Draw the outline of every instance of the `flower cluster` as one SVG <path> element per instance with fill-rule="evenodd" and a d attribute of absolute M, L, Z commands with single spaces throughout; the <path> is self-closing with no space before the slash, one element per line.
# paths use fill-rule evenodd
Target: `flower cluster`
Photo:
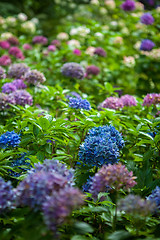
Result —
<path fill-rule="evenodd" d="M 24 56 L 21 50 L 17 47 L 14 47 L 14 46 L 9 49 L 9 54 L 15 57 L 23 60 L 24 58 Z"/>
<path fill-rule="evenodd" d="M 6 149 L 4 148 L 12 147 L 12 148 L 16 147 L 20 144 L 21 140 L 20 135 L 14 132 L 14 130 L 10 132 L 8 131 L 0 136 L 0 147 Z"/>
<path fill-rule="evenodd" d="M 98 67 L 94 65 L 89 65 L 91 66 L 87 66 L 86 71 L 86 77 L 90 77 L 90 75 L 95 75 L 95 76 L 99 74 L 100 70 L 99 67 Z"/>
<path fill-rule="evenodd" d="M 155 45 L 153 41 L 152 43 L 152 41 L 148 39 L 144 39 L 141 43 L 140 48 L 140 50 L 147 51 L 151 51 Z"/>
<path fill-rule="evenodd" d="M 22 154 L 21 155 L 19 158 L 12 160 L 11 165 L 12 168 L 13 166 L 13 170 L 8 170 L 9 174 L 14 177 L 19 177 L 21 174 L 26 172 L 27 171 L 31 168 L 31 164 L 29 162 L 29 158 L 26 158 L 26 153 Z"/>
<path fill-rule="evenodd" d="M 118 206 L 119 211 L 123 211 L 126 214 L 132 215 L 132 217 L 141 216 L 145 217 L 149 215 L 154 211 L 155 207 L 155 206 L 151 201 L 144 199 L 143 199 L 139 196 L 134 195 L 130 194 L 129 195 L 119 201 Z"/>
<path fill-rule="evenodd" d="M 108 108 L 117 110 L 124 107 L 123 103 L 121 99 L 117 97 L 110 97 L 106 98 L 100 105 L 99 108 Z"/>
<path fill-rule="evenodd" d="M 7 40 L 10 44 L 14 46 L 18 46 L 19 45 L 19 41 L 17 37 L 13 36 L 9 37 Z"/>
<path fill-rule="evenodd" d="M 0 65 L 3 66 L 7 66 L 11 64 L 11 58 L 7 55 L 2 55 L 0 58 Z"/>
<path fill-rule="evenodd" d="M 79 64 L 74 62 L 69 62 L 71 63 L 66 63 L 62 66 L 61 71 L 61 72 L 64 76 L 72 78 L 83 79 L 85 74 L 83 67 Z"/>
<path fill-rule="evenodd" d="M 26 64 L 22 63 L 18 63 L 10 65 L 8 72 L 8 77 L 13 78 L 18 78 L 16 79 L 23 77 L 23 76 L 29 69 L 29 68 Z"/>
<path fill-rule="evenodd" d="M 120 100 L 121 99 L 124 106 L 136 106 L 137 105 L 137 101 L 136 100 L 133 96 L 127 94 L 122 96 L 121 96 Z"/>
<path fill-rule="evenodd" d="M 154 23 L 154 19 L 152 15 L 149 13 L 144 13 L 141 17 L 140 21 L 141 19 L 141 23 L 145 24 L 146 25 L 152 25 Z"/>
<path fill-rule="evenodd" d="M 152 93 L 148 94 L 144 97 L 142 106 L 149 106 L 153 104 L 154 105 L 158 104 L 159 102 L 160 104 L 160 94 L 156 93 Z"/>
<path fill-rule="evenodd" d="M 2 92 L 4 93 L 8 93 L 13 92 L 19 89 L 25 89 L 27 87 L 25 83 L 24 84 L 23 80 L 19 79 L 15 80 L 14 81 L 9 83 L 5 83 L 2 87 Z"/>
<path fill-rule="evenodd" d="M 9 42 L 5 41 L 0 41 L 0 47 L 4 49 L 9 49 L 10 47 L 10 46 Z"/>
<path fill-rule="evenodd" d="M 11 185 L 11 182 L 5 182 L 0 176 L 0 213 L 2 213 L 15 207 L 14 206 L 15 195 Z"/>
<path fill-rule="evenodd" d="M 5 71 L 0 65 L 0 79 L 2 79 L 6 77 Z"/>
<path fill-rule="evenodd" d="M 47 44 L 48 40 L 46 37 L 42 36 L 35 36 L 32 41 L 34 44 L 38 44 L 45 45 Z"/>
<path fill-rule="evenodd" d="M 7 95 L 3 93 L 0 93 L 0 110 L 6 110 L 4 109 L 9 108 L 9 104 L 15 104 L 15 102 L 14 98 L 10 96 L 10 97 Z"/>
<path fill-rule="evenodd" d="M 103 48 L 99 47 L 97 47 L 94 52 L 94 54 L 99 56 L 106 57 L 106 55 L 107 55 L 105 50 Z"/>
<path fill-rule="evenodd" d="M 25 106 L 26 104 L 31 105 L 33 104 L 33 99 L 31 95 L 25 90 L 17 90 L 13 92 L 8 95 L 9 97 L 10 99 L 10 97 L 14 99 L 15 100 L 15 104 L 18 105 L 20 105 Z"/>
<path fill-rule="evenodd" d="M 105 126 L 92 128 L 89 132 L 89 133 L 86 137 L 84 143 L 80 144 L 79 157 L 80 161 L 81 161 L 88 165 L 95 166 L 99 167 L 105 164 L 114 163 L 118 161 L 119 151 L 124 145 L 124 141 L 122 138 L 121 134 L 112 126 L 106 126 L 108 125 Z"/>
<path fill-rule="evenodd" d="M 79 97 L 75 98 L 71 97 L 69 99 L 69 107 L 77 109 L 81 109 L 90 110 L 91 108 L 90 104 L 87 99 L 83 99 Z"/>
<path fill-rule="evenodd" d="M 29 84 L 33 85 L 37 85 L 37 84 L 45 82 L 46 80 L 45 76 L 43 75 L 44 74 L 36 70 L 30 70 L 26 72 L 24 76 L 24 80 Z"/>
<path fill-rule="evenodd" d="M 125 11 L 131 11 L 135 10 L 135 2 L 132 0 L 126 0 L 121 6 L 121 8 Z"/>
<path fill-rule="evenodd" d="M 92 193 L 93 197 L 96 198 L 99 192 L 105 192 L 107 189 L 111 191 L 117 191 L 121 189 L 128 190 L 133 187 L 134 187 L 136 183 L 135 180 L 136 177 L 134 177 L 132 171 L 130 173 L 128 170 L 125 166 L 120 163 L 116 164 L 110 165 L 112 164 L 102 166 L 102 167 L 95 175 L 92 179 L 91 186 L 89 190 L 90 193 Z"/>
<path fill-rule="evenodd" d="M 155 210 L 156 212 L 160 212 L 160 188 L 158 185 L 147 198 L 149 201 L 155 203 L 156 207 Z"/>

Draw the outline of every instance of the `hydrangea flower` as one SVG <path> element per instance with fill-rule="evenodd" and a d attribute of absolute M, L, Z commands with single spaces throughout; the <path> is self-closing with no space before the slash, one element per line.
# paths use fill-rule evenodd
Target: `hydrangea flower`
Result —
<path fill-rule="evenodd" d="M 155 207 L 156 212 L 160 212 L 160 188 L 158 185 L 147 198 L 147 200 L 149 200 L 151 202 L 155 203 L 156 207 L 156 209 Z"/>
<path fill-rule="evenodd" d="M 69 62 L 71 63 L 66 63 L 62 66 L 61 71 L 61 72 L 64 76 L 72 78 L 83 79 L 85 74 L 83 67 L 79 64 L 74 62 Z"/>
<path fill-rule="evenodd" d="M 32 50 L 32 46 L 29 44 L 25 43 L 23 46 L 23 49 L 26 50 Z"/>
<path fill-rule="evenodd" d="M 106 51 L 102 48 L 101 47 L 97 47 L 94 52 L 94 54 L 99 56 L 106 57 Z"/>
<path fill-rule="evenodd" d="M 12 188 L 11 182 L 5 182 L 0 176 L 0 213 L 2 213 L 13 208 L 14 208 L 14 204 L 15 196 L 14 192 Z"/>
<path fill-rule="evenodd" d="M 0 65 L 0 79 L 2 79 L 6 77 L 5 71 Z"/>
<path fill-rule="evenodd" d="M 9 108 L 9 104 L 15 104 L 15 101 L 13 97 L 9 97 L 9 96 L 3 93 L 0 93 L 0 110 L 4 110 L 8 108 Z"/>
<path fill-rule="evenodd" d="M 16 79 L 12 82 L 16 87 L 16 89 L 23 89 L 27 88 L 27 86 L 22 79 Z"/>
<path fill-rule="evenodd" d="M 52 45 L 56 45 L 54 46 L 59 47 L 61 44 L 62 43 L 58 40 L 56 39 L 52 41 L 51 44 Z"/>
<path fill-rule="evenodd" d="M 153 104 L 154 105 L 158 104 L 159 102 L 160 104 L 160 92 L 159 94 L 157 93 L 151 93 L 149 94 L 148 94 L 144 97 L 142 106 L 149 106 Z"/>
<path fill-rule="evenodd" d="M 48 47 L 48 51 L 54 52 L 56 50 L 56 46 L 54 45 L 49 45 Z"/>
<path fill-rule="evenodd" d="M 14 98 L 15 102 L 16 105 L 20 105 L 25 106 L 26 104 L 31 105 L 33 104 L 33 99 L 31 95 L 25 90 L 17 90 L 9 94 L 9 97 Z"/>
<path fill-rule="evenodd" d="M 131 11 L 135 10 L 135 2 L 132 0 L 126 0 L 121 6 L 121 8 L 125 11 Z"/>
<path fill-rule="evenodd" d="M 6 149 L 4 148 L 12 147 L 12 148 L 16 147 L 20 144 L 21 140 L 20 135 L 14 132 L 14 130 L 10 132 L 8 131 L 0 136 L 0 147 Z"/>
<path fill-rule="evenodd" d="M 152 41 L 148 39 L 144 39 L 141 43 L 140 48 L 140 50 L 147 51 L 151 51 L 155 45 L 153 41 L 152 43 Z"/>
<path fill-rule="evenodd" d="M 38 44 L 45 45 L 47 44 L 48 40 L 46 37 L 42 36 L 35 36 L 32 41 L 34 44 Z"/>
<path fill-rule="evenodd" d="M 121 189 L 128 190 L 133 187 L 134 187 L 136 183 L 135 180 L 136 177 L 134 177 L 132 171 L 130 173 L 128 170 L 125 166 L 120 163 L 116 164 L 110 165 L 112 164 L 102 166 L 102 167 L 95 175 L 92 179 L 91 186 L 89 190 L 90 193 L 92 193 L 93 198 L 97 199 L 98 193 L 103 192 L 105 192 L 107 189 L 113 191 L 118 191 Z"/>
<path fill-rule="evenodd" d="M 6 41 L 0 41 L 0 47 L 4 49 L 9 49 L 10 48 L 10 44 Z"/>
<path fill-rule="evenodd" d="M 134 194 L 129 194 L 129 195 L 119 201 L 118 206 L 119 211 L 124 211 L 126 215 L 127 214 L 132 215 L 134 217 L 138 215 L 139 216 L 143 216 L 145 217 L 149 215 L 154 211 L 155 207 L 155 206 L 151 201 L 144 199 L 143 200 L 140 196 L 132 195 Z"/>
<path fill-rule="evenodd" d="M 99 74 L 100 72 L 100 71 L 99 67 L 98 67 L 94 65 L 89 65 L 91 66 L 87 66 L 86 71 L 86 75 L 87 77 L 91 75 L 95 75 L 95 76 Z"/>
<path fill-rule="evenodd" d="M 37 70 L 30 70 L 26 72 L 23 79 L 29 84 L 33 85 L 37 85 L 37 84 L 45 82 L 46 80 L 45 76 L 42 74 L 44 73 L 42 73 Z"/>
<path fill-rule="evenodd" d="M 16 87 L 13 83 L 5 83 L 2 87 L 2 92 L 4 93 L 8 93 L 13 92 L 18 89 Z"/>
<path fill-rule="evenodd" d="M 24 60 L 24 56 L 21 50 L 17 47 L 11 47 L 9 50 L 9 54 L 17 58 Z"/>
<path fill-rule="evenodd" d="M 145 13 L 141 16 L 140 20 L 142 21 L 140 22 L 146 25 L 152 25 L 154 23 L 154 19 L 152 15 L 149 13 Z"/>
<path fill-rule="evenodd" d="M 19 158 L 12 160 L 11 165 L 11 167 L 15 168 L 12 170 L 9 169 L 8 171 L 10 173 L 8 174 L 14 177 L 19 177 L 22 173 L 26 173 L 26 171 L 27 171 L 31 168 L 31 164 L 28 162 L 29 158 L 26 158 L 26 153 L 22 154 L 21 155 Z M 16 166 L 18 170 L 15 169 Z"/>
<path fill-rule="evenodd" d="M 123 101 L 119 98 L 117 97 L 109 97 L 107 98 L 100 104 L 99 108 L 106 108 L 113 109 L 117 110 L 124 107 Z"/>
<path fill-rule="evenodd" d="M 77 49 L 75 49 L 73 50 L 73 54 L 74 54 L 78 56 L 82 55 L 81 54 L 81 50 Z"/>
<path fill-rule="evenodd" d="M 2 55 L 0 58 L 0 65 L 3 66 L 7 66 L 11 64 L 11 58 L 7 55 Z"/>
<path fill-rule="evenodd" d="M 137 101 L 136 100 L 133 96 L 127 94 L 122 96 L 121 96 L 120 100 L 121 99 L 124 106 L 136 106 L 137 105 Z"/>
<path fill-rule="evenodd" d="M 114 163 L 118 161 L 119 151 L 124 145 L 124 142 L 120 133 L 112 126 L 106 126 L 108 125 L 105 126 L 92 128 L 89 132 L 88 136 L 86 136 L 84 143 L 83 142 L 80 146 L 79 155 L 80 162 L 81 161 L 88 165 L 93 166 L 97 166 L 97 167 L 101 166 L 105 164 Z"/>
<path fill-rule="evenodd" d="M 19 45 L 19 41 L 17 37 L 13 36 L 11 38 L 10 36 L 7 40 L 10 44 L 15 46 Z"/>
<path fill-rule="evenodd" d="M 81 109 L 90 110 L 91 108 L 90 104 L 87 99 L 83 99 L 79 97 L 75 98 L 71 97 L 69 99 L 69 107 L 77 109 Z"/>
<path fill-rule="evenodd" d="M 22 63 L 18 63 L 10 65 L 8 72 L 8 77 L 13 78 L 17 78 L 17 79 L 22 77 L 29 69 L 29 68 L 26 64 Z"/>

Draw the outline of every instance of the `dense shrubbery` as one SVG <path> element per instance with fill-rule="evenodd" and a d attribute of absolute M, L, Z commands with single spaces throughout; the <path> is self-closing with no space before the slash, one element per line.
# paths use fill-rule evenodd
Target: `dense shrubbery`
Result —
<path fill-rule="evenodd" d="M 130 0 L 122 1 L 105 0 L 107 1 L 90 0 L 90 4 L 75 5 L 75 11 L 65 18 L 60 18 L 54 34 L 42 30 L 39 20 L 21 13 L 13 17 L 0 17 L 0 31 L 1 35 L 0 44 L 0 147 L 0 240 L 23 240 L 60 239 L 82 240 L 93 239 L 98 240 L 147 239 L 159 239 L 160 189 L 160 180 L 159 176 L 160 166 L 160 71 L 159 16 L 160 8 L 153 8 L 149 13 L 141 3 Z"/>

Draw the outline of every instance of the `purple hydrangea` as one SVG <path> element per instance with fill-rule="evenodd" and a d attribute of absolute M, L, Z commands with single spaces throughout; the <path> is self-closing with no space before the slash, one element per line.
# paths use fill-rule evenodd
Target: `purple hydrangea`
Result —
<path fill-rule="evenodd" d="M 140 22 L 146 25 L 152 25 L 154 23 L 154 19 L 152 15 L 149 13 L 145 13 L 141 16 L 140 20 L 142 21 Z"/>
<path fill-rule="evenodd" d="M 0 79 L 2 79 L 6 77 L 5 71 L 0 65 Z"/>
<path fill-rule="evenodd" d="M 72 211 L 73 210 L 83 204 L 83 199 L 84 197 L 80 191 L 80 190 L 70 187 L 66 187 L 68 188 L 62 189 L 57 193 L 54 191 L 51 196 L 48 196 L 46 201 L 43 204 L 43 210 L 44 220 L 49 229 L 53 231 L 54 232 L 56 232 L 58 226 L 62 224 L 71 213 Z"/>
<path fill-rule="evenodd" d="M 17 37 L 13 36 L 9 38 L 8 37 L 7 42 L 8 42 L 12 45 L 17 46 L 19 45 L 19 41 Z"/>
<path fill-rule="evenodd" d="M 2 87 L 2 92 L 5 93 L 10 93 L 15 91 L 16 90 L 17 90 L 16 86 L 11 82 L 12 83 L 5 83 Z"/>
<path fill-rule="evenodd" d="M 15 102 L 16 105 L 20 105 L 25 106 L 26 104 L 31 105 L 33 104 L 33 99 L 31 95 L 25 90 L 17 90 L 9 94 L 9 98 L 12 97 L 10 98 L 14 98 Z"/>
<path fill-rule="evenodd" d="M 8 108 L 9 108 L 9 104 L 15 104 L 15 101 L 13 97 L 9 97 L 9 96 L 3 93 L 0 93 L 0 110 L 4 110 Z"/>
<path fill-rule="evenodd" d="M 29 84 L 33 85 L 37 85 L 46 81 L 46 79 L 44 75 L 42 74 L 44 73 L 42 73 L 37 70 L 30 70 L 26 72 L 24 76 L 24 81 L 25 81 Z"/>
<path fill-rule="evenodd" d="M 114 163 L 118 161 L 119 152 L 121 148 L 123 148 L 124 144 L 124 140 L 123 140 L 121 135 L 113 126 L 109 126 L 95 127 L 90 130 L 88 135 L 86 137 L 84 143 L 83 142 L 80 146 L 79 155 L 79 160 L 88 165 L 93 166 L 97 166 L 97 167 L 101 166 L 105 164 Z"/>
<path fill-rule="evenodd" d="M 155 203 L 156 207 L 156 209 L 155 207 L 156 212 L 160 212 L 160 188 L 158 185 L 147 198 L 149 201 Z"/>
<path fill-rule="evenodd" d="M 81 109 L 90 110 L 91 108 L 90 104 L 87 99 L 83 99 L 79 97 L 77 98 L 70 97 L 69 100 L 69 107 L 77 109 Z"/>
<path fill-rule="evenodd" d="M 1 214 L 7 210 L 9 210 L 15 207 L 14 206 L 15 195 L 10 181 L 6 182 L 0 177 L 0 212 Z"/>
<path fill-rule="evenodd" d="M 154 42 L 148 39 L 144 39 L 141 43 L 140 48 L 140 50 L 147 51 L 151 51 L 155 45 Z"/>
<path fill-rule="evenodd" d="M 51 44 L 57 46 L 55 47 L 59 47 L 61 44 L 62 43 L 58 40 L 56 39 L 52 41 Z"/>
<path fill-rule="evenodd" d="M 74 62 L 68 62 L 70 63 L 66 63 L 62 66 L 61 71 L 61 72 L 64 76 L 72 78 L 83 79 L 85 74 L 83 67 L 79 64 Z"/>
<path fill-rule="evenodd" d="M 95 75 L 95 76 L 99 74 L 100 72 L 100 71 L 99 67 L 98 67 L 94 65 L 89 65 L 91 66 L 87 66 L 86 71 L 86 75 L 87 77 L 91 75 Z"/>
<path fill-rule="evenodd" d="M 91 186 L 89 190 L 90 193 L 92 193 L 93 198 L 97 199 L 98 193 L 102 192 L 106 192 L 107 189 L 111 191 L 118 191 L 121 189 L 128 190 L 133 187 L 134 187 L 136 183 L 135 180 L 136 177 L 134 177 L 132 171 L 130 173 L 128 170 L 125 166 L 120 163 L 116 164 L 110 165 L 112 164 L 102 166 L 102 167 L 95 175 L 92 179 Z"/>
<path fill-rule="evenodd" d="M 106 55 L 107 55 L 105 50 L 103 48 L 99 47 L 97 47 L 94 52 L 94 54 L 99 56 L 106 57 Z"/>
<path fill-rule="evenodd" d="M 10 48 L 10 44 L 6 41 L 0 41 L 0 47 L 4 49 L 9 49 Z"/>
<path fill-rule="evenodd" d="M 32 41 L 34 44 L 38 44 L 45 45 L 48 43 L 48 39 L 46 37 L 42 36 L 35 36 Z"/>
<path fill-rule="evenodd" d="M 82 55 L 81 54 L 81 50 L 77 49 L 75 49 L 73 50 L 73 54 L 74 54 L 78 56 Z"/>
<path fill-rule="evenodd" d="M 54 52 L 56 50 L 56 46 L 54 45 L 49 45 L 48 47 L 48 51 Z"/>
<path fill-rule="evenodd" d="M 25 43 L 23 46 L 23 49 L 26 50 L 32 50 L 32 46 L 29 44 Z"/>
<path fill-rule="evenodd" d="M 135 2 L 132 0 L 126 0 L 122 5 L 121 3 L 121 8 L 125 11 L 131 11 L 135 10 Z"/>
<path fill-rule="evenodd" d="M 137 217 L 137 215 L 140 216 L 147 217 L 145 216 L 151 215 L 155 208 L 155 206 L 151 201 L 144 199 L 143 199 L 139 196 L 134 195 L 130 194 L 129 195 L 119 201 L 118 206 L 119 211 L 123 211 L 126 214 L 132 215 L 132 217 Z"/>
<path fill-rule="evenodd" d="M 137 105 L 137 101 L 136 100 L 133 96 L 127 94 L 122 96 L 121 96 L 120 100 L 121 99 L 124 106 L 136 106 Z"/>
<path fill-rule="evenodd" d="M 2 55 L 0 58 L 0 65 L 3 66 L 7 66 L 11 64 L 11 58 L 7 55 Z"/>
<path fill-rule="evenodd" d="M 8 77 L 13 78 L 18 78 L 16 79 L 23 77 L 23 76 L 29 69 L 29 68 L 26 64 L 22 63 L 18 63 L 10 65 L 8 72 Z"/>
<path fill-rule="evenodd" d="M 117 110 L 124 107 L 123 100 L 122 102 L 121 98 L 115 97 L 109 97 L 107 98 L 101 103 L 99 107 L 100 109 L 102 108 L 106 108 L 113 109 Z"/>
<path fill-rule="evenodd" d="M 16 87 L 16 89 L 23 89 L 27 88 L 27 86 L 22 79 L 17 79 L 12 82 Z"/>
<path fill-rule="evenodd" d="M 9 54 L 13 56 L 22 60 L 24 60 L 24 56 L 21 50 L 17 47 L 11 47 L 9 50 Z"/>
<path fill-rule="evenodd" d="M 21 140 L 20 135 L 14 132 L 14 130 L 10 132 L 8 131 L 0 136 L 0 147 L 6 149 L 4 148 L 12 147 L 12 148 L 16 147 L 20 144 Z"/>
<path fill-rule="evenodd" d="M 157 93 L 152 93 L 148 94 L 144 97 L 142 106 L 149 106 L 153 104 L 154 105 L 159 104 L 160 102 L 160 92 L 159 94 Z"/>

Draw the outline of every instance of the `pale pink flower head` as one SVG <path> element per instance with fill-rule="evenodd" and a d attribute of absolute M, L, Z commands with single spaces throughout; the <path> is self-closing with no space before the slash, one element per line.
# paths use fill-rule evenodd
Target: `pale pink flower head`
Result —
<path fill-rule="evenodd" d="M 23 49 L 26 50 L 32 50 L 32 46 L 30 44 L 26 43 L 23 45 Z"/>
<path fill-rule="evenodd" d="M 54 45 L 49 45 L 48 47 L 48 51 L 52 52 L 56 51 L 56 46 Z"/>
<path fill-rule="evenodd" d="M 100 104 L 99 108 L 107 108 L 112 109 L 119 110 L 119 109 L 124 107 L 124 105 L 121 99 L 117 97 L 109 97 L 107 98 Z"/>

